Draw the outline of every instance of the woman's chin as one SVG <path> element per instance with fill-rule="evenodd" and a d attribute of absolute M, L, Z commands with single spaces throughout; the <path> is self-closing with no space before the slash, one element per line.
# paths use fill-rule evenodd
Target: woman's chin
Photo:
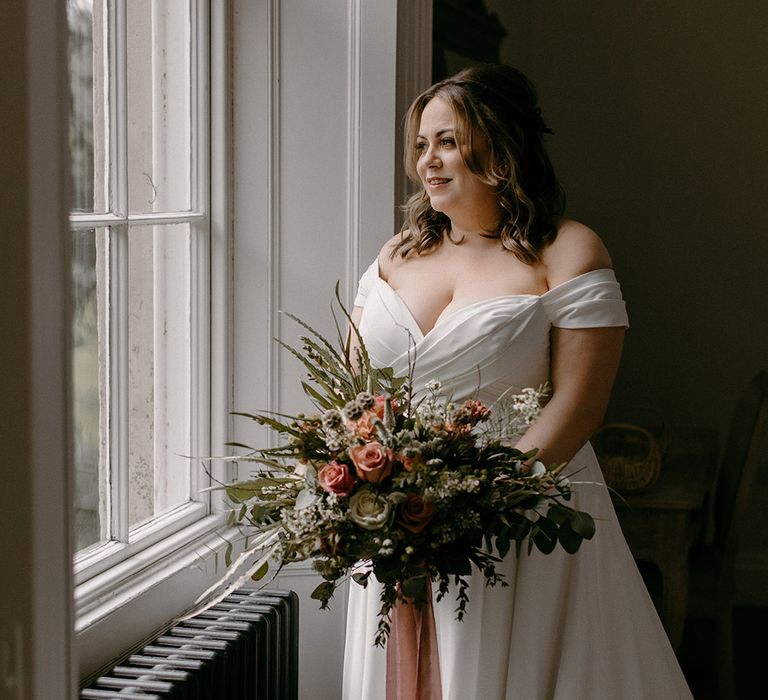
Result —
<path fill-rule="evenodd" d="M 448 204 L 443 197 L 438 195 L 436 196 L 430 196 L 430 204 L 433 210 L 444 214 L 448 215 L 447 209 L 449 208 Z"/>

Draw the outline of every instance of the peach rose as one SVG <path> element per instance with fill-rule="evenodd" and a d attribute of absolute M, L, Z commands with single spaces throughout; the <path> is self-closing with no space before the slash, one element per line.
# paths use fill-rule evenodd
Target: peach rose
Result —
<path fill-rule="evenodd" d="M 334 460 L 324 465 L 318 472 L 318 484 L 324 491 L 342 496 L 347 496 L 354 486 L 356 481 L 355 477 L 346 464 L 340 463 Z"/>
<path fill-rule="evenodd" d="M 387 397 L 381 394 L 374 397 L 374 405 L 372 410 L 380 420 L 384 419 L 385 406 Z M 396 399 L 391 399 L 393 411 L 396 411 L 398 405 Z"/>
<path fill-rule="evenodd" d="M 414 533 L 418 533 L 422 531 L 432 519 L 434 514 L 434 510 L 430 503 L 423 500 L 421 496 L 415 493 L 409 493 L 405 501 L 400 504 L 398 512 L 398 522 L 406 529 Z"/>
<path fill-rule="evenodd" d="M 358 420 L 353 422 L 352 425 L 354 432 L 363 439 L 367 441 L 371 440 L 376 434 L 374 423 L 377 418 L 376 414 L 371 411 L 366 411 Z"/>
<path fill-rule="evenodd" d="M 355 466 L 358 476 L 365 481 L 372 483 L 378 483 L 390 475 L 392 471 L 392 451 L 384 448 L 379 442 L 375 441 L 353 447 L 349 450 L 351 458 Z"/>

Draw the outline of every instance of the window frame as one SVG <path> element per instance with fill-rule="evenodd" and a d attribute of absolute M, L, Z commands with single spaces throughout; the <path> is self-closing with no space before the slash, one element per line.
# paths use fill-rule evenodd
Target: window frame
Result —
<path fill-rule="evenodd" d="M 229 87 L 230 79 L 230 1 L 191 0 L 191 39 L 198 64 L 193 71 L 191 90 L 193 150 L 199 156 L 193 160 L 190 212 L 129 215 L 124 161 L 126 129 L 125 80 L 125 36 L 126 0 L 110 0 L 110 30 L 118 40 L 109 46 L 117 93 L 110 96 L 110 125 L 117 125 L 115 135 L 123 144 L 110 154 L 114 164 L 110 174 L 110 186 L 116 199 L 115 214 L 71 214 L 70 227 L 122 226 L 183 223 L 207 228 L 207 235 L 198 236 L 192 253 L 207 259 L 209 264 L 193 266 L 198 272 L 192 301 L 199 326 L 193 330 L 197 349 L 192 356 L 193 383 L 197 385 L 196 427 L 198 455 L 224 454 L 229 426 L 228 411 L 231 393 L 231 266 L 228 259 L 231 246 L 231 155 Z M 187 609 L 203 589 L 222 572 L 219 553 L 226 547 L 230 532 L 226 527 L 223 501 L 206 492 L 199 501 L 187 502 L 131 530 L 130 542 L 102 541 L 77 553 L 74 561 L 76 630 L 81 678 L 99 670 L 137 643 L 162 629 L 174 614 Z M 214 479 L 229 480 L 233 477 L 231 464 L 215 459 L 207 465 Z M 206 485 L 202 467 L 191 485 L 191 494 Z M 127 463 L 123 459 L 121 499 L 127 499 Z M 127 540 L 127 510 L 123 501 L 124 515 L 116 530 Z M 122 324 L 117 298 L 116 321 Z"/>

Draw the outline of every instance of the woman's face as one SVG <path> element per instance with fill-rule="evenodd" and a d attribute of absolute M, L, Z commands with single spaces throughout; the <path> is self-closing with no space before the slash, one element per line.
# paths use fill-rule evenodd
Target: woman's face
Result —
<path fill-rule="evenodd" d="M 484 182 L 468 169 L 462 158 L 455 137 L 456 124 L 453 111 L 448 103 L 438 96 L 428 102 L 422 113 L 416 143 L 418 151 L 416 170 L 429 197 L 432 208 L 447 215 L 455 225 L 468 230 L 488 229 L 496 226 L 500 209 L 495 187 Z M 481 159 L 488 156 L 483 153 Z"/>

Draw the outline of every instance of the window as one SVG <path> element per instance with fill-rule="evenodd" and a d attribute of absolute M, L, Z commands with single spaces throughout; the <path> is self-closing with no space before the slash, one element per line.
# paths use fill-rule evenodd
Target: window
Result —
<path fill-rule="evenodd" d="M 72 204 L 72 418 L 76 468 L 76 582 L 86 581 L 209 514 L 209 497 L 198 494 L 208 478 L 193 456 L 210 454 L 210 248 L 211 224 L 209 154 L 209 3 L 205 0 L 67 0 L 70 41 Z"/>

